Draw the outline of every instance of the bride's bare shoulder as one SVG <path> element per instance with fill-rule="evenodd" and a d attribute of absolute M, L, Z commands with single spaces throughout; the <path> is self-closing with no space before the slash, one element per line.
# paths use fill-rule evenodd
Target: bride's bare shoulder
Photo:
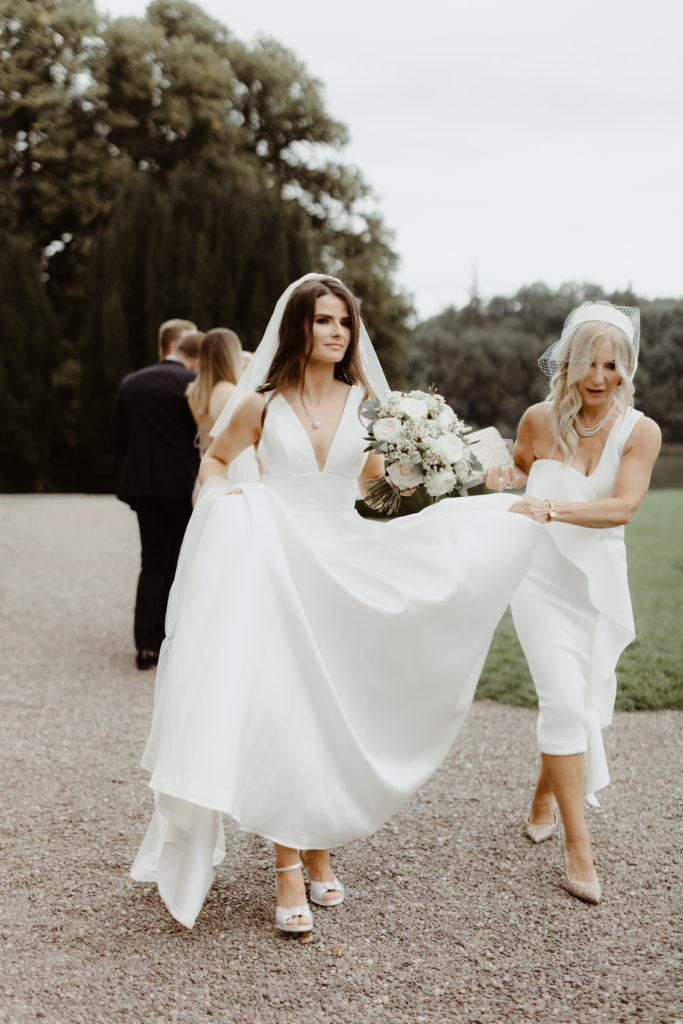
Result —
<path fill-rule="evenodd" d="M 231 421 L 232 429 L 249 428 L 255 430 L 260 434 L 260 430 L 266 398 L 264 394 L 257 392 L 252 392 L 244 398 L 236 408 Z"/>
<path fill-rule="evenodd" d="M 266 395 L 260 392 L 252 392 L 242 401 L 238 408 L 240 412 L 248 417 L 256 415 L 261 416 L 266 403 Z"/>

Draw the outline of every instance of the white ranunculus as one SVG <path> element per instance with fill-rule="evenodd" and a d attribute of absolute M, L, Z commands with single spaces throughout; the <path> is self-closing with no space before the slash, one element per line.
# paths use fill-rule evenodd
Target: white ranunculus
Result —
<path fill-rule="evenodd" d="M 425 402 L 419 399 L 407 398 L 401 400 L 399 404 L 400 410 L 407 416 L 414 419 L 422 418 L 427 415 L 427 406 Z"/>
<path fill-rule="evenodd" d="M 400 463 L 396 462 L 391 464 L 387 470 L 387 474 L 394 485 L 400 490 L 411 488 L 416 486 L 422 482 L 424 478 L 421 468 L 419 466 L 408 463 Z"/>
<path fill-rule="evenodd" d="M 373 428 L 373 433 L 376 440 L 392 442 L 397 440 L 401 434 L 401 423 L 396 417 L 385 417 L 375 421 Z"/>
<path fill-rule="evenodd" d="M 465 451 L 465 443 L 455 432 L 443 435 L 436 440 L 433 447 L 444 460 L 451 464 L 455 463 L 461 459 Z"/>
<path fill-rule="evenodd" d="M 442 496 L 452 491 L 456 484 L 456 477 L 450 470 L 442 469 L 429 474 L 426 481 L 425 486 L 427 493 L 434 497 Z"/>

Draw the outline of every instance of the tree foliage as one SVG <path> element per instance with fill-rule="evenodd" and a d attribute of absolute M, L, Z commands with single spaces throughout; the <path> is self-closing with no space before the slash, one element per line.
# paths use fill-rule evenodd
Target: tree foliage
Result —
<path fill-rule="evenodd" d="M 277 295 L 290 280 L 311 269 L 340 275 L 361 298 L 363 314 L 393 386 L 435 384 L 472 425 L 494 424 L 509 437 L 525 405 L 544 396 L 545 381 L 535 369 L 536 357 L 559 332 L 568 309 L 585 299 L 603 297 L 597 286 L 569 284 L 554 292 L 539 283 L 485 303 L 475 298 L 463 309 L 448 309 L 410 332 L 411 305 L 394 284 L 397 257 L 368 187 L 359 172 L 339 159 L 347 132 L 325 109 L 322 86 L 290 51 L 271 38 L 247 46 L 190 0 L 152 0 L 144 18 L 105 19 L 91 0 L 0 0 L 0 315 L 4 324 L 0 349 L 0 394 L 7 417 L 0 449 L 0 485 L 6 489 L 108 489 L 114 485 L 114 467 L 106 452 L 106 426 L 114 389 L 122 374 L 154 360 L 157 323 L 171 316 L 187 316 L 205 328 L 220 324 L 236 329 L 248 347 L 257 343 Z M 643 346 L 637 382 L 639 406 L 661 423 L 667 441 L 683 441 L 683 302 L 643 302 Z M 618 303 L 638 301 L 628 294 L 607 296 Z"/>
<path fill-rule="evenodd" d="M 50 482 L 49 431 L 55 417 L 55 396 L 51 386 L 54 369 L 54 323 L 34 258 L 25 245 L 5 233 L 0 233 L 0 323 L 2 327 L 2 344 L 0 348 L 0 407 L 3 413 L 3 426 L 0 435 L 0 490 L 43 490 Z"/>
<path fill-rule="evenodd" d="M 545 397 L 548 383 L 535 362 L 549 344 L 559 337 L 568 312 L 583 301 L 605 298 L 617 304 L 636 305 L 641 308 L 641 346 L 639 367 L 635 380 L 637 406 L 660 423 L 665 441 L 682 443 L 683 439 L 683 300 L 643 300 L 628 292 L 606 294 L 597 286 L 568 283 L 555 292 L 539 283 L 520 289 L 512 298 L 496 297 L 485 303 L 475 298 L 461 310 L 451 308 L 419 325 L 413 337 L 412 377 L 421 387 L 433 382 L 462 417 L 474 427 L 494 424 L 504 436 L 514 436 L 519 417 L 528 405 Z"/>
<path fill-rule="evenodd" d="M 366 299 L 366 318 L 376 317 L 380 347 L 389 361 L 400 366 L 410 308 L 391 281 L 396 259 L 365 182 L 338 158 L 347 132 L 326 110 L 321 85 L 291 52 L 270 38 L 246 46 L 189 0 L 153 0 L 144 17 L 109 20 L 99 15 L 93 0 L 0 0 L 0 230 L 19 240 L 33 258 L 32 285 L 25 274 L 26 301 L 41 279 L 55 326 L 50 352 L 53 391 L 60 394 L 59 420 L 51 431 L 50 485 L 58 488 L 113 486 L 108 460 L 96 458 L 88 436 L 97 435 L 119 374 L 155 358 L 154 339 L 159 319 L 184 313 L 205 327 L 221 322 L 237 329 L 251 345 L 260 335 L 276 295 L 293 276 L 311 269 L 340 272 Z"/>
<path fill-rule="evenodd" d="M 83 457 L 80 469 L 96 488 L 111 486 L 114 466 L 101 447 L 106 432 L 113 393 L 123 374 L 157 360 L 156 333 L 159 323 L 173 316 L 187 317 L 205 328 L 227 324 L 239 334 L 246 349 L 256 346 L 275 302 L 290 281 L 310 270 L 312 254 L 309 223 L 300 208 L 248 185 L 226 191 L 216 180 L 182 167 L 172 174 L 162 192 L 149 176 L 139 173 L 129 181 L 94 246 L 91 270 L 93 289 L 83 355 L 82 410 Z"/>

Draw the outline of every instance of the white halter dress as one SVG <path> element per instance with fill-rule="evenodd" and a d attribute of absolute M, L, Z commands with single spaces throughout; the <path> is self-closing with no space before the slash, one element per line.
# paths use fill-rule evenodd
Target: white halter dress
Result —
<path fill-rule="evenodd" d="M 544 526 L 544 535 L 537 546 L 532 568 L 512 602 L 514 624 L 538 694 L 539 708 L 537 731 L 539 751 L 555 755 L 585 753 L 585 793 L 591 794 L 610 783 L 601 730 L 611 723 L 616 691 L 615 667 L 622 652 L 635 635 L 628 581 L 623 525 L 601 530 L 556 522 Z M 642 414 L 630 408 L 613 424 L 597 467 L 588 477 L 565 463 L 545 458 L 532 463 L 526 492 L 538 498 L 572 502 L 591 501 L 612 495 L 625 443 Z"/>
<path fill-rule="evenodd" d="M 172 915 L 191 928 L 225 850 L 221 814 L 231 815 L 243 828 L 292 848 L 329 848 L 372 833 L 432 775 L 451 746 L 468 711 L 494 628 L 530 565 L 541 527 L 524 517 L 508 514 L 511 497 L 500 495 L 443 501 L 418 514 L 385 524 L 364 520 L 355 510 L 357 480 L 366 459 L 366 430 L 359 418 L 360 389 L 352 388 L 322 472 L 302 423 L 282 395 L 269 404 L 258 452 L 262 481 L 244 485 L 241 496 L 204 488 L 188 527 L 169 604 L 167 630 L 158 668 L 153 721 L 142 764 L 150 771 L 156 811 L 131 873 L 139 881 L 155 880 Z"/>

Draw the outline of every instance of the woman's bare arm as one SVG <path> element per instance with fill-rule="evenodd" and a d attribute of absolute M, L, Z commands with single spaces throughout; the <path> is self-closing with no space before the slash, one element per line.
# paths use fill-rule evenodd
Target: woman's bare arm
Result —
<path fill-rule="evenodd" d="M 385 472 L 384 465 L 384 460 L 382 456 L 375 452 L 371 452 L 367 458 L 359 479 L 359 488 L 361 496 L 364 497 L 370 484 L 375 480 L 383 477 Z"/>
<path fill-rule="evenodd" d="M 208 412 L 211 425 L 213 425 L 217 420 L 234 389 L 235 385 L 228 381 L 218 381 L 212 390 L 209 401 L 209 408 Z"/>
<path fill-rule="evenodd" d="M 265 405 L 265 396 L 259 393 L 253 393 L 247 397 L 235 412 L 229 424 L 214 440 L 201 460 L 199 478 L 202 485 L 212 477 L 225 477 L 227 466 L 243 451 L 252 445 L 257 445 L 261 436 L 263 410 Z"/>
<path fill-rule="evenodd" d="M 520 489 L 526 485 L 529 471 L 533 462 L 538 456 L 536 452 L 536 441 L 545 424 L 545 403 L 540 403 L 527 409 L 520 420 L 516 438 L 511 450 L 514 466 L 493 466 L 486 472 L 484 483 L 491 490 L 500 490 L 501 480 L 503 488 Z"/>
<path fill-rule="evenodd" d="M 656 423 L 648 418 L 642 418 L 634 428 L 625 446 L 613 493 L 609 498 L 583 502 L 571 502 L 555 501 L 550 493 L 546 498 L 552 501 L 557 515 L 554 521 L 594 528 L 607 528 L 628 523 L 647 492 L 653 467 L 661 447 L 661 433 Z M 546 500 L 526 495 L 511 507 L 510 511 L 528 516 L 538 522 L 546 522 L 548 517 L 548 505 Z"/>

